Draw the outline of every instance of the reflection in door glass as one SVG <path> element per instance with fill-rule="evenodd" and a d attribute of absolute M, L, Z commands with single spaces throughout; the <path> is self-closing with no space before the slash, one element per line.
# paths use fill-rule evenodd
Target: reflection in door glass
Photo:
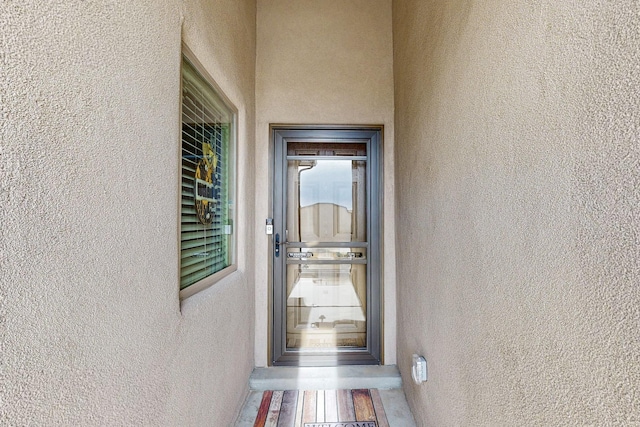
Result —
<path fill-rule="evenodd" d="M 288 170 L 288 201 L 287 218 L 288 242 L 366 242 L 366 161 L 340 160 L 290 160 Z"/>
<path fill-rule="evenodd" d="M 333 265 L 311 264 L 288 264 L 287 269 L 288 284 L 287 289 L 287 347 L 323 350 L 339 347 L 366 347 L 366 264 L 343 264 Z"/>
<path fill-rule="evenodd" d="M 366 248 L 361 244 L 367 240 L 366 201 L 366 161 L 335 157 L 331 159 L 323 158 L 307 160 L 288 160 L 287 217 L 288 243 L 301 243 L 300 247 L 288 247 L 287 253 L 286 279 L 287 283 L 286 334 L 286 347 L 290 349 L 303 349 L 309 351 L 342 348 L 367 348 L 367 265 Z"/>

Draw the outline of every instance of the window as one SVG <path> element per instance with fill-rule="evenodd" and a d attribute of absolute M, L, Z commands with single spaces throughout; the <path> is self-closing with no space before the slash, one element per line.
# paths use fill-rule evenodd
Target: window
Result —
<path fill-rule="evenodd" d="M 208 286 L 234 270 L 234 215 L 233 204 L 235 169 L 235 112 L 201 73 L 196 61 L 183 56 L 182 67 L 181 207 L 180 252 L 180 295 L 184 298 Z"/>

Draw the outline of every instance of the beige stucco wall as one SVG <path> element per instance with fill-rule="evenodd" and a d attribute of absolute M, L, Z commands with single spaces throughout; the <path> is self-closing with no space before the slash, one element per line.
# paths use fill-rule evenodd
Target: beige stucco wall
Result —
<path fill-rule="evenodd" d="M 384 200 L 384 302 L 385 363 L 395 363 L 395 280 L 394 271 L 395 257 L 393 191 L 393 96 L 391 6 L 391 0 L 258 0 L 256 91 L 256 151 L 256 210 L 256 365 L 265 366 L 268 360 L 269 290 L 269 239 L 264 233 L 264 219 L 270 216 L 270 164 L 269 123 L 306 124 L 381 124 L 385 125 L 384 140 Z"/>
<path fill-rule="evenodd" d="M 255 39 L 255 3 L 250 0 L 194 1 L 141 1 L 115 0 L 111 2 L 11 0 L 0 3 L 0 387 L 0 425 L 230 425 L 243 401 L 253 361 L 253 204 L 253 164 Z M 187 299 L 181 307 L 178 297 L 178 244 L 180 55 L 182 30 L 185 40 L 239 111 L 238 271 L 212 288 Z"/>
<path fill-rule="evenodd" d="M 640 94 L 640 6 L 636 0 L 604 2 L 598 0 L 505 2 L 430 0 L 394 0 L 394 23 L 396 124 L 396 180 L 398 239 L 398 356 L 407 394 L 419 426 L 464 425 L 639 425 L 640 421 Z M 417 387 L 409 378 L 411 353 L 425 354 L 429 367 L 429 382 Z"/>

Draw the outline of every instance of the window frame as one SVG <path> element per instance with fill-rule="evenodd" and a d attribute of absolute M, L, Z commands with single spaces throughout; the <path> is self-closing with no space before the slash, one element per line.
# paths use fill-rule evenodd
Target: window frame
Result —
<path fill-rule="evenodd" d="M 178 183 L 177 187 L 178 195 L 178 281 L 179 299 L 183 300 L 214 285 L 237 270 L 237 194 L 238 172 L 237 147 L 238 143 L 238 110 L 188 46 L 183 42 L 180 58 L 180 81 L 179 110 L 180 135 L 178 147 L 179 159 Z M 227 199 L 229 206 L 229 218 L 231 225 L 231 231 L 229 245 L 229 265 L 220 270 L 205 277 L 181 289 L 182 243 L 182 147 L 183 143 L 184 73 L 184 63 L 185 59 L 214 92 L 228 110 L 231 116 L 229 125 L 228 158 L 228 167 L 232 170 L 227 173 L 228 182 Z"/>

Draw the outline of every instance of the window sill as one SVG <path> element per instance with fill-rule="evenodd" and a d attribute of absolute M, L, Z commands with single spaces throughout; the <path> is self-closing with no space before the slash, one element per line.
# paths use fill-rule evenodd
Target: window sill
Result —
<path fill-rule="evenodd" d="M 212 286 L 213 286 L 224 278 L 238 270 L 236 264 L 229 266 L 212 275 L 181 290 L 180 289 L 179 296 L 181 302 L 188 298 Z"/>

